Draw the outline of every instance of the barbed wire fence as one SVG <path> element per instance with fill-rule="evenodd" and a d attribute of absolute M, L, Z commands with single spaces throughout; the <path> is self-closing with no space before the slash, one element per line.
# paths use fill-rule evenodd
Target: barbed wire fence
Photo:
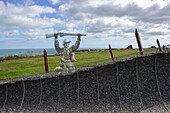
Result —
<path fill-rule="evenodd" d="M 29 110 L 33 112 L 39 111 L 42 112 L 53 112 L 53 110 L 59 112 L 86 112 L 90 111 L 95 112 L 125 112 L 129 111 L 138 112 L 170 112 L 168 107 L 170 102 L 166 102 L 167 98 L 163 97 L 161 90 L 163 84 L 159 84 L 162 82 L 158 74 L 168 70 L 160 70 L 161 64 L 160 58 L 156 54 L 152 57 L 148 57 L 147 62 L 148 62 L 147 69 L 151 72 L 151 76 L 148 80 L 144 76 L 148 75 L 145 69 L 140 68 L 140 64 L 142 63 L 142 56 L 138 60 L 140 52 L 136 52 L 131 54 L 115 57 L 116 61 L 112 63 L 112 58 L 97 61 L 79 65 L 76 65 L 76 71 L 75 76 L 60 76 L 60 72 L 57 70 L 53 70 L 48 73 L 48 75 L 52 75 L 48 80 L 48 83 L 46 79 L 47 73 L 41 73 L 36 76 L 37 83 L 33 83 L 29 81 L 31 77 L 23 77 L 18 85 L 13 87 L 7 82 L 0 87 L 1 92 L 0 103 L 1 107 L 0 108 L 1 112 L 11 112 L 9 111 L 21 112 Z M 144 54 L 154 53 L 158 53 L 167 52 L 170 50 L 170 45 L 167 45 L 162 52 L 158 51 L 158 49 L 152 49 L 144 51 Z M 107 69 L 104 70 L 102 66 L 108 65 L 112 67 L 113 63 L 117 64 L 113 70 L 117 73 L 109 72 L 104 73 L 104 71 L 107 71 Z M 21 95 L 15 99 L 9 88 L 13 88 L 14 93 L 20 85 L 22 90 L 16 91 Z M 128 65 L 133 67 L 129 69 L 123 68 L 124 62 Z M 91 78 L 85 78 L 88 76 L 82 74 L 89 73 Z M 133 61 L 128 63 L 127 59 L 131 59 Z M 50 90 L 48 85 L 54 86 Z M 69 86 L 75 87 L 73 89 L 69 89 Z M 148 91 L 148 95 L 143 93 L 147 91 Z M 54 77 L 53 73 L 58 73 Z M 168 79 L 166 77 L 162 76 L 164 79 Z M 109 79 L 110 83 L 106 83 Z M 89 87 L 93 87 L 90 91 Z M 93 70 L 90 73 L 89 70 Z M 103 76 L 105 74 L 109 74 L 105 76 Z M 153 91 L 149 89 L 155 89 Z M 12 101 L 9 99 L 13 98 Z M 20 98 L 19 101 L 16 99 Z M 85 71 L 83 73 L 80 71 Z M 107 95 L 108 91 L 110 93 Z M 103 71 L 104 74 L 101 74 Z M 151 61 L 155 61 L 151 63 Z M 29 86 L 27 85 L 32 84 Z"/>

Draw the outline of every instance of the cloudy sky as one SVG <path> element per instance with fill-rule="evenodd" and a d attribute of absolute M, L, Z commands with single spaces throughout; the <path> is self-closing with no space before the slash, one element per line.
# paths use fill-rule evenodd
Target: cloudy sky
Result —
<path fill-rule="evenodd" d="M 46 39 L 45 34 L 50 33 L 64 32 L 71 33 L 84 33 L 88 36 L 82 38 L 80 48 L 108 48 L 109 42 L 113 48 L 122 48 L 126 47 L 130 44 L 137 48 L 134 31 L 137 27 L 144 47 L 156 46 L 156 37 L 160 40 L 161 45 L 165 45 L 170 44 L 170 0 L 0 0 L 0 49 L 13 49 L 36 48 L 54 48 L 54 38 Z M 62 40 L 66 38 L 72 41 L 71 44 L 75 43 L 76 37 L 66 37 L 59 38 L 62 47 Z"/>

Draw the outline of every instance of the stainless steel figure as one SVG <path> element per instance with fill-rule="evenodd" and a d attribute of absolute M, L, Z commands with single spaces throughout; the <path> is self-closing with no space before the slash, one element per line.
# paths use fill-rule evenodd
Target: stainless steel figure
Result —
<path fill-rule="evenodd" d="M 46 38 L 55 37 L 55 47 L 56 51 L 60 54 L 60 68 L 61 66 L 63 71 L 62 72 L 64 75 L 71 72 L 75 72 L 75 68 L 73 64 L 73 62 L 76 62 L 76 60 L 74 56 L 76 54 L 72 53 L 78 49 L 80 44 L 81 36 L 87 36 L 84 34 L 79 34 L 63 33 L 56 33 L 52 34 L 48 34 L 47 33 Z M 64 48 L 60 48 L 59 46 L 58 35 L 62 36 L 61 37 L 65 35 L 78 36 L 78 37 L 74 45 L 72 45 L 69 49 L 69 43 L 72 42 L 66 39 L 63 42 L 63 44 Z"/>

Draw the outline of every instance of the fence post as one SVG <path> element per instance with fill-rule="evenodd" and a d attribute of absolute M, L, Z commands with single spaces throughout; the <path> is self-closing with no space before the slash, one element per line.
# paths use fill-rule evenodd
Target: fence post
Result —
<path fill-rule="evenodd" d="M 135 34 L 138 45 L 140 53 L 141 55 L 145 54 L 143 52 L 143 48 L 141 42 L 137 29 L 135 29 Z"/>
<path fill-rule="evenodd" d="M 48 72 L 48 64 L 47 57 L 47 53 L 45 49 L 44 50 L 44 59 L 45 67 L 45 71 Z"/>
<path fill-rule="evenodd" d="M 157 44 L 160 51 L 161 51 L 161 47 L 158 39 L 156 40 L 157 42 Z"/>
<path fill-rule="evenodd" d="M 114 60 L 114 59 L 112 51 L 110 44 L 109 45 L 109 51 L 111 55 L 112 59 L 113 62 Z"/>

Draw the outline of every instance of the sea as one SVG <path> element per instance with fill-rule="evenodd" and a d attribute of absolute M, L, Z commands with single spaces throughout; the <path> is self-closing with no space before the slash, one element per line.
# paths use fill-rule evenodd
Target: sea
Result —
<path fill-rule="evenodd" d="M 9 56 L 13 56 L 17 55 L 18 56 L 33 55 L 43 55 L 44 53 L 44 49 L 0 49 L 0 58 L 8 57 Z M 50 48 L 46 49 L 48 55 L 50 55 L 57 54 L 57 50 L 56 52 L 55 48 Z M 90 48 L 80 48 L 77 50 L 87 50 Z M 101 48 L 93 48 L 93 50 L 99 49 L 103 49 Z"/>

